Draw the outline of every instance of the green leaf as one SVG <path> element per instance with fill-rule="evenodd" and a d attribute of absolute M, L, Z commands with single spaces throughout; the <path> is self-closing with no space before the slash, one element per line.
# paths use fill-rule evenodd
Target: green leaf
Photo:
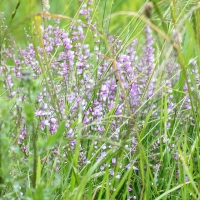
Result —
<path fill-rule="evenodd" d="M 34 113 L 34 108 L 32 104 L 25 104 L 24 106 L 24 110 L 26 118 L 27 123 L 28 122 L 32 122 L 34 119 L 35 114 Z"/>
<path fill-rule="evenodd" d="M 64 121 L 62 121 L 59 126 L 58 130 L 57 130 L 56 134 L 53 135 L 48 138 L 47 144 L 46 144 L 48 148 L 50 148 L 54 146 L 60 141 L 62 136 L 63 136 L 63 134 L 66 129 L 65 124 L 67 123 Z"/>

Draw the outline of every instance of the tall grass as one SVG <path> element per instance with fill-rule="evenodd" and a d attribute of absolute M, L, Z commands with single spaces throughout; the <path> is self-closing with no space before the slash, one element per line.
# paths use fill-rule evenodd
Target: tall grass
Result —
<path fill-rule="evenodd" d="M 50 2 L 50 9 L 37 1 L 16 1 L 12 14 L 6 13 L 1 15 L 0 46 L 0 69 L 1 73 L 0 100 L 0 199 L 32 199 L 36 200 L 49 199 L 91 200 L 160 199 L 200 199 L 199 121 L 200 117 L 199 98 L 199 82 L 200 78 L 199 59 L 200 38 L 199 13 L 200 5 L 197 0 L 184 1 L 152 1 L 152 4 L 140 1 L 113 1 L 103 0 L 89 1 L 66 1 Z M 56 3 L 63 6 L 60 14 L 56 9 Z M 20 14 L 20 9 L 26 13 L 25 17 Z M 17 26 L 20 36 L 15 33 Z M 135 10 L 127 9 L 128 5 Z M 10 17 L 3 20 L 4 15 Z"/>

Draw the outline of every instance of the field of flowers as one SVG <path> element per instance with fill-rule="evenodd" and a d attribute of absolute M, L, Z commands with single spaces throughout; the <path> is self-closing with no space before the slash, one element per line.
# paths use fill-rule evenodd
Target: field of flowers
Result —
<path fill-rule="evenodd" d="M 0 15 L 0 130 L 0 199 L 5 200 L 127 200 L 135 199 L 142 200 L 179 200 L 200 199 L 200 73 L 200 3 L 196 0 L 161 1 L 154 0 L 150 2 L 139 0 L 134 1 L 124 0 L 84 0 L 50 1 L 46 0 L 14 1 L 12 5 L 3 0 L 0 4 L 0 11 L 6 11 Z M 56 6 L 60 6 L 60 11 L 56 10 Z"/>

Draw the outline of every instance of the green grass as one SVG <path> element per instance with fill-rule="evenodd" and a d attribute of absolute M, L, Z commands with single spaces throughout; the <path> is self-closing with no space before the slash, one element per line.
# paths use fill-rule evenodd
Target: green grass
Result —
<path fill-rule="evenodd" d="M 72 111 L 75 102 L 68 101 L 67 96 L 77 89 L 77 93 L 86 94 L 84 90 L 84 76 L 77 74 L 78 69 L 75 63 L 69 74 L 69 82 L 65 81 L 63 77 L 57 74 L 57 69 L 52 69 L 51 65 L 62 51 L 61 47 L 57 47 L 51 55 L 45 52 L 42 59 L 37 47 L 45 48 L 40 26 L 44 23 L 45 28 L 49 24 L 54 25 L 54 18 L 60 18 L 60 27 L 66 30 L 72 38 L 70 24 L 77 24 L 79 8 L 87 1 L 50 1 L 49 20 L 44 20 L 38 13 L 42 12 L 41 2 L 36 0 L 7 2 L 0 0 L 0 12 L 4 11 L 6 30 L 0 29 L 0 45 L 2 50 L 3 46 L 11 43 L 8 33 L 15 39 L 14 52 L 18 51 L 21 47 L 26 48 L 29 43 L 33 44 L 41 74 L 35 79 L 24 78 L 24 79 L 13 78 L 13 86 L 10 90 L 4 87 L 4 81 L 8 76 L 8 69 L 14 69 L 14 59 L 10 58 L 5 61 L 6 55 L 2 53 L 0 59 L 1 74 L 0 95 L 0 199 L 68 200 L 98 200 L 153 199 L 158 200 L 200 199 L 200 163 L 199 154 L 200 139 L 199 129 L 200 115 L 198 74 L 200 74 L 200 27 L 199 12 L 200 6 L 197 0 L 181 1 L 153 0 L 153 11 L 151 20 L 143 15 L 143 6 L 146 1 L 96 0 L 93 5 L 92 20 L 97 22 L 98 38 L 101 42 L 97 45 L 102 51 L 100 62 L 95 54 L 85 72 L 95 83 L 91 91 L 91 99 L 85 95 L 87 111 L 94 108 L 94 102 L 101 98 L 99 92 L 105 81 L 111 79 L 116 80 L 117 89 L 112 109 L 108 109 L 108 102 L 103 102 L 103 108 L 106 112 L 102 119 L 96 118 L 87 124 L 83 121 L 86 114 L 80 103 L 76 112 Z M 120 77 L 118 57 L 126 53 L 126 49 L 131 43 L 133 39 L 138 38 L 136 50 L 140 59 L 145 41 L 144 29 L 147 23 L 151 27 L 154 40 L 154 65 L 150 75 L 145 84 L 139 104 L 133 113 L 129 97 L 130 91 L 124 86 L 123 81 Z M 40 125 L 43 118 L 35 115 L 36 110 L 39 109 L 38 95 L 45 88 L 48 95 L 44 101 L 55 110 L 54 116 L 58 122 L 58 129 L 53 135 L 47 127 L 41 130 Z M 91 25 L 87 25 L 85 29 L 85 37 L 81 44 L 89 44 L 92 55 L 95 51 L 95 43 L 94 32 Z M 139 71 L 129 85 L 144 78 L 149 66 L 145 70 Z M 108 39 L 111 34 L 121 40 L 120 48 L 114 53 L 117 39 L 111 44 Z M 28 133 L 22 144 L 17 143 L 23 128 L 25 124 Z M 98 70 L 105 61 L 109 64 L 103 73 L 100 80 L 98 77 Z M 13 98 L 7 98 L 11 91 L 21 88 L 19 94 L 15 94 Z M 153 85 L 154 89 L 152 96 L 148 97 L 148 90 L 154 77 Z M 125 106 L 120 115 L 116 114 L 118 107 L 122 102 Z M 169 62 L 177 63 L 177 67 L 171 70 Z M 64 106 L 60 108 L 60 100 L 64 96 Z M 196 66 L 191 65 L 192 59 L 196 59 Z M 24 29 L 32 37 L 26 38 Z M 29 70 L 30 66 L 24 64 L 23 68 Z M 104 127 L 104 131 L 99 131 L 98 127 Z M 19 96 L 27 99 L 19 101 Z M 71 148 L 74 139 L 77 143 Z M 71 131 L 73 138 L 67 135 Z M 117 133 L 119 139 L 113 139 Z M 85 155 L 87 161 L 82 164 Z M 170 61 L 173 52 L 174 60 Z M 130 151 L 134 143 L 133 153 Z M 80 18 L 86 23 L 85 17 Z M 179 35 L 182 40 L 176 40 Z M 113 124 L 117 123 L 117 129 Z"/>

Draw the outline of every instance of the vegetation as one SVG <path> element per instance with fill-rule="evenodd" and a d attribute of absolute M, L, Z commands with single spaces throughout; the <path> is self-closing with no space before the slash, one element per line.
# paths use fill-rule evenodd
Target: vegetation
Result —
<path fill-rule="evenodd" d="M 200 122 L 199 88 L 200 74 L 200 26 L 199 11 L 200 5 L 197 0 L 182 1 L 156 0 L 149 2 L 139 0 L 135 1 L 121 0 L 77 0 L 59 1 L 37 0 L 5 2 L 1 0 L 1 19 L 0 42 L 0 160 L 0 199 L 45 200 L 62 200 L 66 199 L 75 200 L 98 200 L 153 199 L 158 200 L 177 199 L 200 199 L 200 147 Z"/>

